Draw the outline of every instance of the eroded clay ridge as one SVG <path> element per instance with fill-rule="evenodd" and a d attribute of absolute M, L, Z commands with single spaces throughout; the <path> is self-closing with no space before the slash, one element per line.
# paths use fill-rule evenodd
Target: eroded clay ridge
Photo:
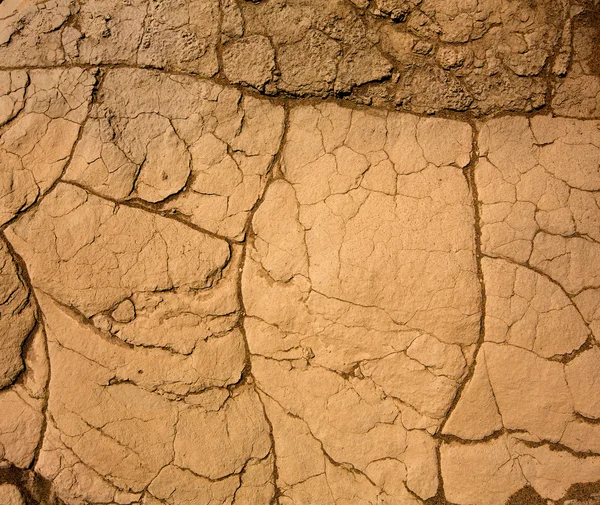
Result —
<path fill-rule="evenodd" d="M 413 2 L 215 1 L 37 2 L 3 0 L 0 9 L 0 175 L 0 505 L 413 505 L 598 504 L 600 487 L 600 123 L 600 80 L 594 43 L 598 28 L 595 2 Z M 308 96 L 340 96 L 372 107 L 350 107 L 334 100 L 298 100 Z M 466 111 L 446 118 L 411 114 L 394 108 L 423 112 Z M 500 110 L 524 113 L 473 120 Z"/>
<path fill-rule="evenodd" d="M 0 3 L 0 68 L 109 65 L 153 68 L 219 79 L 272 95 L 303 97 L 339 96 L 365 105 L 388 106 L 420 113 L 443 111 L 468 111 L 478 116 L 506 111 L 529 112 L 549 106 L 560 115 L 585 118 L 600 118 L 600 4 L 595 0 L 326 0 L 5 0 Z"/>

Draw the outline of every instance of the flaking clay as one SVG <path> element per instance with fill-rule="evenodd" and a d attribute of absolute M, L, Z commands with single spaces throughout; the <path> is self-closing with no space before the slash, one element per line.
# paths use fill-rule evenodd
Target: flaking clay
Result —
<path fill-rule="evenodd" d="M 334 0 L 107 0 L 4 1 L 0 3 L 0 505 L 600 505 L 600 5 L 597 0 L 548 1 Z"/>

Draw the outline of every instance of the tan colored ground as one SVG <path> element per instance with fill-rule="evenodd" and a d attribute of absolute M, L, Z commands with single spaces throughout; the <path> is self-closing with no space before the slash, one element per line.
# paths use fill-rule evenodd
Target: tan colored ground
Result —
<path fill-rule="evenodd" d="M 72 0 L 4 0 L 0 2 L 0 505 L 600 505 L 600 3 L 596 0 Z"/>

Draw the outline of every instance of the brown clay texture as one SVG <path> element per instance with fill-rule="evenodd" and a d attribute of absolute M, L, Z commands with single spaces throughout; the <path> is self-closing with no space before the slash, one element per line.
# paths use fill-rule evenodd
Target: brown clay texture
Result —
<path fill-rule="evenodd" d="M 0 0 L 0 505 L 600 505 L 600 1 L 583 0 Z"/>

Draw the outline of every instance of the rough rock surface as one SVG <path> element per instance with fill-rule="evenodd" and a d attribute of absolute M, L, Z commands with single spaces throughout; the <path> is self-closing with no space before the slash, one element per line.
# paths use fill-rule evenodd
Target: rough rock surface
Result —
<path fill-rule="evenodd" d="M 598 505 L 600 493 L 600 8 L 597 0 L 524 1 L 372 0 L 0 0 L 0 505 Z"/>
<path fill-rule="evenodd" d="M 12 255 L 5 241 L 1 239 L 0 244 L 0 297 L 1 301 L 0 324 L 0 388 L 4 388 L 13 383 L 24 367 L 22 355 L 22 349 L 28 336 L 32 331 L 36 324 L 33 305 L 31 299 L 31 293 L 21 270 Z"/>
<path fill-rule="evenodd" d="M 2 101 L 0 105 L 0 161 L 2 165 L 0 176 L 0 225 L 4 225 L 32 205 L 51 188 L 56 181 L 62 175 L 80 131 L 81 125 L 87 117 L 95 80 L 93 74 L 82 68 L 63 69 L 0 72 L 0 80 L 4 81 Z"/>
<path fill-rule="evenodd" d="M 563 115 L 596 118 L 600 113 L 600 78 L 597 0 L 543 0 L 538 2 L 482 0 L 453 1 L 441 0 L 207 0 L 130 0 L 126 2 L 89 0 L 6 0 L 0 7 L 0 66 L 120 65 L 149 67 L 210 77 L 218 76 L 272 95 L 279 93 L 294 96 L 342 96 L 359 103 L 386 105 L 416 112 L 470 111 L 479 116 L 502 111 L 526 112 L 551 106 Z"/>
<path fill-rule="evenodd" d="M 138 201 L 149 205 L 154 210 L 177 214 L 189 222 L 211 232 L 235 239 L 242 239 L 247 218 L 262 193 L 283 133 L 284 112 L 282 107 L 273 106 L 250 96 L 243 97 L 239 91 L 189 77 L 172 76 L 141 70 L 116 70 L 108 73 L 73 156 L 64 178 L 100 195 L 118 201 Z"/>
<path fill-rule="evenodd" d="M 283 179 L 272 182 L 252 222 L 254 235 L 248 251 L 241 285 L 246 312 L 245 327 L 257 387 L 282 413 L 302 419 L 295 429 L 290 426 L 285 436 L 293 439 L 308 435 L 333 464 L 347 465 L 348 478 L 355 474 L 344 491 L 364 497 L 385 494 L 399 501 L 408 494 L 403 484 L 424 500 L 437 493 L 435 441 L 432 436 L 447 411 L 466 372 L 467 363 L 462 351 L 478 341 L 480 292 L 476 274 L 472 198 L 461 168 L 469 163 L 471 127 L 437 119 L 420 119 L 413 116 L 353 111 L 335 106 L 293 108 L 282 157 Z M 285 481 L 284 494 L 294 503 L 306 494 L 319 503 L 324 479 L 330 480 L 325 466 L 319 472 Z M 277 459 L 278 474 L 290 474 L 294 459 Z M 445 138 L 444 146 L 435 145 L 434 138 Z M 277 453 L 278 430 L 273 424 Z"/>
<path fill-rule="evenodd" d="M 0 500 L 2 500 L 2 503 L 6 505 L 25 505 L 25 502 L 19 490 L 16 486 L 9 484 L 0 484 Z"/>

